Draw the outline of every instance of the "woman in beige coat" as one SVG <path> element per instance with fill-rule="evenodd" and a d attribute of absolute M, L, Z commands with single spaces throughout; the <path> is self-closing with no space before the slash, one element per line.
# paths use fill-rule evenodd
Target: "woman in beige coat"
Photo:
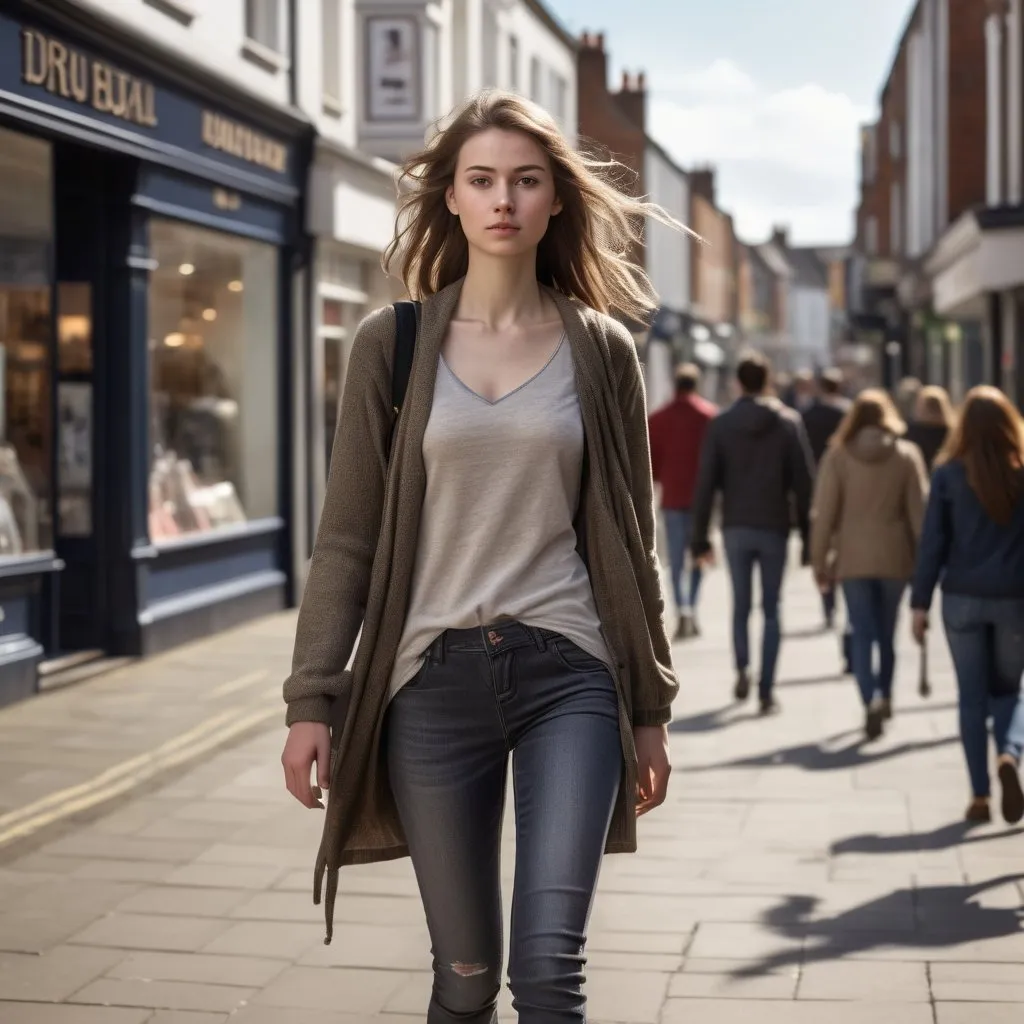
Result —
<path fill-rule="evenodd" d="M 913 572 L 927 489 L 926 471 L 919 448 L 901 438 L 907 429 L 886 392 L 870 389 L 860 394 L 834 436 L 820 469 L 812 512 L 811 555 L 818 583 L 823 589 L 841 581 L 853 631 L 852 664 L 865 708 L 867 738 L 874 739 L 881 735 L 884 720 L 892 717 L 891 698 L 895 663 L 894 638 L 900 602 Z M 877 669 L 874 662 L 875 647 L 878 651 Z"/>

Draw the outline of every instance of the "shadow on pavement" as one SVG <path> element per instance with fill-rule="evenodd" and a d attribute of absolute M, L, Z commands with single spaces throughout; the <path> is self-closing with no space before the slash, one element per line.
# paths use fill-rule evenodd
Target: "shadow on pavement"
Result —
<path fill-rule="evenodd" d="M 668 727 L 669 731 L 692 734 L 710 732 L 746 721 L 753 720 L 756 716 L 752 711 L 744 712 L 742 705 L 732 702 L 727 705 L 716 709 L 687 716 L 672 721 Z"/>
<path fill-rule="evenodd" d="M 838 841 L 831 846 L 830 853 L 836 855 L 852 853 L 867 854 L 884 854 L 910 852 L 946 850 L 957 846 L 1002 839 L 1024 834 L 1024 828 L 1017 828 L 996 832 L 977 833 L 978 825 L 964 821 L 949 824 L 928 832 L 891 835 L 863 834 L 848 837 Z"/>
<path fill-rule="evenodd" d="M 1013 935 L 1020 931 L 1024 912 L 1021 908 L 987 908 L 971 901 L 987 890 L 1020 882 L 1024 875 L 1005 875 L 979 884 L 960 886 L 934 886 L 900 889 L 825 919 L 812 919 L 820 898 L 804 895 L 788 896 L 764 915 L 763 922 L 780 936 L 803 943 L 733 971 L 733 977 L 752 977 L 794 965 L 837 960 L 883 948 L 938 948 Z M 895 930 L 891 923 L 905 918 L 914 913 L 916 928 Z"/>
<path fill-rule="evenodd" d="M 775 683 L 776 687 L 787 688 L 811 686 L 843 681 L 847 677 L 842 671 L 837 669 L 837 671 L 829 675 L 780 680 Z"/>
<path fill-rule="evenodd" d="M 758 755 L 706 765 L 687 767 L 687 773 L 718 771 L 727 769 L 746 768 L 798 767 L 808 771 L 836 771 L 860 767 L 910 754 L 934 749 L 958 741 L 956 735 L 932 739 L 902 743 L 897 746 L 875 749 L 861 739 L 834 750 L 824 745 L 830 742 L 800 744 Z"/>
<path fill-rule="evenodd" d="M 834 631 L 822 625 L 805 627 L 789 630 L 783 630 L 782 636 L 782 640 L 795 639 L 793 640 L 802 639 L 821 638 Z M 838 633 L 837 635 L 837 644 L 838 642 Z"/>

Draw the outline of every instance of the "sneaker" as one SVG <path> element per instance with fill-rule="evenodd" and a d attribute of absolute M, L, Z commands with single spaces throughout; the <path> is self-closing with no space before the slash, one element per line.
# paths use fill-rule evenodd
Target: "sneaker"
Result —
<path fill-rule="evenodd" d="M 760 697 L 759 714 L 763 717 L 765 717 L 777 714 L 782 710 L 777 700 L 772 696 Z"/>
<path fill-rule="evenodd" d="M 750 677 L 748 672 L 745 668 L 738 673 L 734 688 L 734 696 L 737 701 L 745 701 L 749 695 L 750 689 Z"/>
<path fill-rule="evenodd" d="M 892 719 L 893 715 L 891 698 L 887 697 L 880 698 L 881 712 L 883 720 L 887 721 Z"/>
<path fill-rule="evenodd" d="M 965 821 L 973 823 L 987 823 L 991 821 L 991 814 L 988 797 L 978 797 L 973 799 L 969 805 L 965 814 Z"/>
<path fill-rule="evenodd" d="M 679 617 L 675 636 L 675 640 L 684 640 L 698 635 L 698 631 L 692 614 L 688 612 L 682 612 Z"/>
<path fill-rule="evenodd" d="M 878 739 L 883 734 L 883 725 L 884 717 L 881 699 L 874 699 L 866 710 L 865 725 L 865 736 L 870 741 Z"/>
<path fill-rule="evenodd" d="M 1024 795 L 1018 773 L 1018 762 L 1012 755 L 1004 754 L 998 760 L 998 776 L 1002 790 L 1001 810 L 1004 820 L 1009 824 L 1017 824 L 1024 816 Z"/>

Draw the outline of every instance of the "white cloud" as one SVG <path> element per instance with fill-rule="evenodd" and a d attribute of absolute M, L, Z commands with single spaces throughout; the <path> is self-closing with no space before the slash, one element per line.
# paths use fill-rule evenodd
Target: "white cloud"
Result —
<path fill-rule="evenodd" d="M 788 224 L 795 242 L 845 241 L 851 234 L 857 184 L 858 128 L 871 114 L 841 93 L 832 92 L 812 83 L 770 92 L 759 88 L 752 78 L 729 60 L 717 60 L 705 70 L 673 76 L 652 76 L 648 130 L 684 166 L 707 164 L 715 165 L 718 204 L 733 214 L 741 235 L 755 241 L 767 237 L 774 223 Z"/>

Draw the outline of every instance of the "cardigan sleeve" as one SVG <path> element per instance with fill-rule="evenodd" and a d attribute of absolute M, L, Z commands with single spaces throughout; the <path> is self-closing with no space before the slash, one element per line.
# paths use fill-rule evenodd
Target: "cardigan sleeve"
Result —
<path fill-rule="evenodd" d="M 635 346 L 629 338 L 626 359 L 618 384 L 618 401 L 628 444 L 632 498 L 644 554 L 643 568 L 637 581 L 657 669 L 647 677 L 632 679 L 632 713 L 634 726 L 664 725 L 671 720 L 671 706 L 679 688 L 672 665 L 671 650 L 664 623 L 664 602 L 656 543 L 656 520 L 644 382 Z"/>
<path fill-rule="evenodd" d="M 393 358 L 394 312 L 390 305 L 368 316 L 357 329 L 348 365 L 340 415 L 333 443 L 326 494 L 298 617 L 291 672 L 283 687 L 287 726 L 300 721 L 329 722 L 333 699 L 340 694 L 345 673 L 361 624 L 368 596 L 373 559 L 381 524 L 393 410 L 390 392 L 390 365 Z"/>

